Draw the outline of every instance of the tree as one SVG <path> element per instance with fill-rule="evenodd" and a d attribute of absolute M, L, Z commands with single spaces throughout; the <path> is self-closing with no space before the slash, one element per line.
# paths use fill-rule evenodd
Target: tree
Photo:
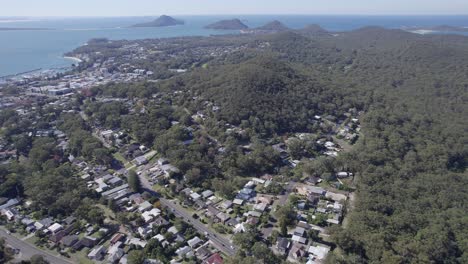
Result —
<path fill-rule="evenodd" d="M 6 245 L 5 239 L 1 238 L 0 239 L 0 263 L 6 263 L 13 258 L 13 254 L 12 253 L 8 248 Z"/>
<path fill-rule="evenodd" d="M 292 158 L 295 159 L 299 159 L 303 156 L 304 150 L 304 145 L 302 141 L 300 139 L 296 138 L 290 138 L 287 143 L 288 151 Z"/>
<path fill-rule="evenodd" d="M 250 250 L 255 242 L 255 236 L 254 236 L 249 232 L 245 232 L 247 233 L 238 233 L 233 236 L 233 240 L 234 244 L 238 246 L 242 249 L 247 251 L 251 251 Z"/>
<path fill-rule="evenodd" d="M 103 212 L 100 208 L 96 207 L 92 207 L 88 212 L 87 214 L 87 218 L 90 223 L 95 224 L 103 224 L 105 217 Z"/>
<path fill-rule="evenodd" d="M 297 214 L 291 204 L 289 204 L 279 208 L 276 213 L 276 215 L 280 222 L 283 221 L 287 225 L 292 225 L 296 219 L 296 216 Z"/>
<path fill-rule="evenodd" d="M 280 232 L 282 236 L 287 236 L 288 231 L 287 226 L 288 226 L 286 220 L 283 218 L 282 218 L 279 220 Z"/>
<path fill-rule="evenodd" d="M 128 176 L 128 183 L 132 191 L 136 192 L 140 192 L 141 190 L 141 185 L 139 177 L 135 171 L 134 170 L 130 170 Z"/>
<path fill-rule="evenodd" d="M 30 259 L 30 263 L 33 264 L 48 264 L 49 262 L 41 255 L 33 255 Z"/>
<path fill-rule="evenodd" d="M 143 251 L 141 250 L 133 250 L 128 253 L 128 257 L 127 259 L 129 264 L 143 264 L 146 258 Z"/>
<path fill-rule="evenodd" d="M 274 254 L 267 246 L 267 245 L 262 242 L 256 242 L 253 246 L 251 251 L 252 251 L 253 258 L 254 257 L 258 260 L 263 260 L 263 263 L 268 264 L 274 264 L 281 263 L 281 259 Z"/>

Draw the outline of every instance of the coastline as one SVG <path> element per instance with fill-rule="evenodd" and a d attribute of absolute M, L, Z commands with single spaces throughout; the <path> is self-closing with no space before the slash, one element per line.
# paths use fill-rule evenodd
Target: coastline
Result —
<path fill-rule="evenodd" d="M 74 61 L 80 63 L 84 61 L 76 57 L 68 56 L 64 56 L 63 58 L 65 59 Z"/>
<path fill-rule="evenodd" d="M 38 68 L 36 69 L 35 69 L 27 71 L 14 74 L 4 75 L 5 76 L 0 76 L 0 79 L 6 79 L 14 77 L 16 77 L 32 73 L 37 72 L 43 70 L 42 68 Z"/>
<path fill-rule="evenodd" d="M 426 34 L 433 34 L 438 32 L 438 31 L 426 29 L 420 29 L 418 30 L 411 30 L 407 32 L 409 32 L 417 34 L 425 35 Z"/>

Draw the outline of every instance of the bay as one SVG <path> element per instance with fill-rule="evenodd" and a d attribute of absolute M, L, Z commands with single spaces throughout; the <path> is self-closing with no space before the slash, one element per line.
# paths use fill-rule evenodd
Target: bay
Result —
<path fill-rule="evenodd" d="M 76 48 L 93 38 L 106 38 L 115 40 L 124 39 L 128 40 L 154 38 L 162 38 L 182 36 L 206 36 L 214 34 L 235 33 L 231 32 L 204 29 L 204 26 L 222 19 L 239 18 L 250 27 L 257 27 L 273 20 L 278 20 L 292 28 L 298 29 L 310 24 L 318 24 L 330 31 L 347 31 L 371 25 L 389 28 L 437 26 L 444 25 L 468 27 L 468 16 L 349 16 L 303 15 L 232 15 L 230 16 L 173 16 L 185 21 L 185 25 L 159 28 L 130 28 L 131 25 L 156 19 L 153 17 L 123 17 L 101 18 L 32 18 L 23 21 L 5 20 L 0 20 L 0 28 L 45 28 L 51 30 L 34 30 L 0 31 L 0 77 L 29 71 L 41 68 L 42 69 L 69 67 L 74 61 L 63 58 L 63 54 Z"/>

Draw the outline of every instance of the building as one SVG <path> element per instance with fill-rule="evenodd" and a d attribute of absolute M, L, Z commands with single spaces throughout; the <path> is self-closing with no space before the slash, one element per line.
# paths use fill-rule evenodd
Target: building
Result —
<path fill-rule="evenodd" d="M 325 245 L 321 244 L 317 244 L 310 246 L 308 250 L 309 254 L 313 255 L 314 258 L 320 260 L 324 260 L 329 252 L 331 248 Z"/>
<path fill-rule="evenodd" d="M 202 243 L 204 242 L 197 236 L 193 238 L 192 239 L 187 241 L 188 245 L 192 248 L 194 248 L 201 244 Z"/>
<path fill-rule="evenodd" d="M 48 230 L 54 234 L 55 234 L 62 230 L 63 228 L 63 226 L 57 223 L 55 223 L 49 227 Z"/>
<path fill-rule="evenodd" d="M 276 245 L 276 250 L 277 248 L 278 252 L 284 255 L 287 253 L 291 244 L 291 243 L 287 238 L 279 237 L 278 237 Z"/>
<path fill-rule="evenodd" d="M 88 254 L 88 258 L 92 260 L 99 261 L 103 260 L 106 253 L 106 248 L 104 246 L 100 246 L 96 248 L 95 248 Z"/>
<path fill-rule="evenodd" d="M 223 264 L 223 260 L 221 256 L 217 253 L 215 253 L 203 261 L 203 264 Z"/>
<path fill-rule="evenodd" d="M 133 161 L 133 162 L 136 166 L 140 166 L 148 163 L 148 161 L 146 157 L 144 156 L 140 156 L 136 158 Z"/>

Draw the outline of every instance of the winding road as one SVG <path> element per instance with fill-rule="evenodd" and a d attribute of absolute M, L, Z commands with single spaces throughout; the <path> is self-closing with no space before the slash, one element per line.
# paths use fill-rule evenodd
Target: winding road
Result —
<path fill-rule="evenodd" d="M 186 222 L 190 224 L 202 234 L 203 234 L 211 241 L 214 246 L 224 253 L 231 256 L 236 254 L 236 249 L 232 243 L 227 239 L 218 234 L 206 226 L 196 219 L 185 209 L 179 205 L 172 201 L 164 198 L 160 198 L 160 201 L 163 206 L 169 208 L 173 212 L 176 217 L 180 217 Z M 141 184 L 144 189 L 150 193 L 155 194 L 155 192 L 152 188 L 152 186 L 146 177 L 141 174 L 139 176 Z"/>

